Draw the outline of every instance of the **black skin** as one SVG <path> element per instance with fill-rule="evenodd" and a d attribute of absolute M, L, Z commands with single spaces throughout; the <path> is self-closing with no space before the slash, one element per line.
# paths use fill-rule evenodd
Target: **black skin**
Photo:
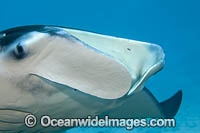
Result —
<path fill-rule="evenodd" d="M 58 27 L 59 28 L 68 28 L 70 27 L 66 27 L 51 25 L 29 25 L 27 26 L 23 26 L 11 28 L 6 30 L 0 31 L 0 35 L 5 35 L 4 37 L 0 37 L 0 46 L 3 47 L 7 47 L 7 45 L 13 42 L 18 38 L 23 35 L 29 32 L 36 31 L 44 33 L 47 33 L 51 35 L 57 35 L 56 32 L 57 31 L 59 31 Z M 84 29 L 69 28 L 72 29 L 78 30 L 82 30 Z M 85 30 L 84 31 L 90 32 L 92 31 Z M 97 33 L 95 32 L 94 32 L 92 33 Z M 59 36 L 61 36 L 60 34 Z"/>
<path fill-rule="evenodd" d="M 55 26 L 37 25 L 31 25 L 29 26 L 25 26 L 17 27 L 5 30 L 0 32 L 0 39 L 0 52 L 3 52 L 7 50 L 12 44 L 12 43 L 20 37 L 30 32 L 37 31 L 35 32 L 48 33 L 50 35 L 54 36 L 57 35 L 61 37 L 66 37 L 66 35 L 59 34 L 58 30 L 59 31 L 63 31 L 58 28 L 63 28 L 61 27 Z M 16 55 L 15 51 L 11 52 L 12 55 L 14 52 L 16 59 L 23 59 L 26 55 L 26 54 L 23 48 L 24 47 L 19 44 L 16 47 L 17 53 Z"/>
<path fill-rule="evenodd" d="M 5 37 L 3 37 L 0 39 L 0 43 L 1 47 L 7 47 L 8 44 L 10 44 L 16 40 L 16 39 L 25 34 L 32 31 L 42 31 L 42 28 L 44 28 L 44 26 L 22 26 L 24 27 L 19 27 L 13 28 L 6 30 L 0 32 L 0 34 L 5 34 Z"/>
<path fill-rule="evenodd" d="M 5 48 L 10 46 L 7 45 L 10 44 L 16 40 L 16 39 L 29 32 L 36 31 L 44 33 L 49 33 L 50 35 L 54 35 L 57 33 L 54 31 L 58 31 L 58 29 L 52 26 L 35 25 L 34 25 L 30 26 L 24 26 L 13 28 L 6 30 L 0 32 L 0 34 L 3 34 L 1 35 L 5 34 L 5 36 L 1 38 L 0 39 L 0 44 L 1 48 Z"/>

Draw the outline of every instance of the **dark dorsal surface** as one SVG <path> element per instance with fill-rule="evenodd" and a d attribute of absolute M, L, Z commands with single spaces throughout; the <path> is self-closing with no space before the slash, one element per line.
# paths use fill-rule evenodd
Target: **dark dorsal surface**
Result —
<path fill-rule="evenodd" d="M 53 26 L 37 25 L 31 25 L 29 26 L 25 26 L 17 27 L 1 31 L 0 32 L 0 46 L 1 50 L 4 50 L 8 48 L 15 40 L 24 35 L 30 32 L 36 31 L 37 32 L 47 33 L 51 35 L 61 35 L 57 32 L 62 31 L 59 27 Z"/>

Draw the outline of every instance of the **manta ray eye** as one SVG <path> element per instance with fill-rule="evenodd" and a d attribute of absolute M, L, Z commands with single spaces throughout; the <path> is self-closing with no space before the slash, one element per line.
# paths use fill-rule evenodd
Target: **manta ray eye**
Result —
<path fill-rule="evenodd" d="M 17 58 L 21 58 L 24 57 L 25 53 L 24 48 L 21 44 L 17 44 L 14 52 Z"/>

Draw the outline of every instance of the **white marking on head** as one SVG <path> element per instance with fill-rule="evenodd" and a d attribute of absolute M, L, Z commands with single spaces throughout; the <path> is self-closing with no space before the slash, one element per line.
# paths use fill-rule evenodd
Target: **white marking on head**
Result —
<path fill-rule="evenodd" d="M 5 37 L 6 35 L 6 33 L 1 33 L 0 35 L 0 39 Z"/>
<path fill-rule="evenodd" d="M 11 50 L 15 49 L 16 45 L 20 44 L 21 45 L 25 48 L 28 46 L 32 45 L 33 44 L 39 40 L 45 37 L 49 36 L 49 34 L 47 33 L 43 33 L 35 31 L 31 32 L 30 32 L 20 37 L 15 41 L 12 43 L 10 48 L 8 48 L 7 52 L 11 51 Z"/>
<path fill-rule="evenodd" d="M 46 37 L 47 35 L 48 37 L 48 33 L 43 33 L 35 31 L 31 32 L 30 32 L 26 34 L 18 39 L 17 39 L 15 43 L 19 43 L 23 45 L 30 45 L 39 40 L 42 38 Z"/>

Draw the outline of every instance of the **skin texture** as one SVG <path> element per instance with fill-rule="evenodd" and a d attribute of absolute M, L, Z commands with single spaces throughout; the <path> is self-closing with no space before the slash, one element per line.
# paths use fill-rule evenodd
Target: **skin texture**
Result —
<path fill-rule="evenodd" d="M 108 115 L 114 118 L 160 117 L 173 117 L 177 112 L 181 102 L 182 93 L 180 92 L 166 102 L 160 104 L 144 86 L 144 82 L 153 74 L 161 69 L 164 64 L 164 55 L 161 48 L 155 45 L 139 42 L 130 41 L 117 38 L 108 37 L 86 32 L 82 32 L 78 30 L 73 30 L 66 28 L 50 26 L 27 26 L 10 29 L 0 32 L 0 62 L 1 66 L 0 71 L 0 132 L 6 133 L 27 132 L 44 132 L 63 131 L 71 128 L 43 128 L 38 124 L 33 128 L 27 128 L 24 124 L 24 118 L 29 113 L 33 114 L 38 118 L 44 115 L 48 115 L 54 118 L 85 118 L 89 115 L 93 116 L 97 115 L 101 116 Z M 130 53 L 124 52 L 125 48 L 129 52 L 135 50 L 134 54 Z M 167 111 L 162 110 L 169 107 Z"/>

